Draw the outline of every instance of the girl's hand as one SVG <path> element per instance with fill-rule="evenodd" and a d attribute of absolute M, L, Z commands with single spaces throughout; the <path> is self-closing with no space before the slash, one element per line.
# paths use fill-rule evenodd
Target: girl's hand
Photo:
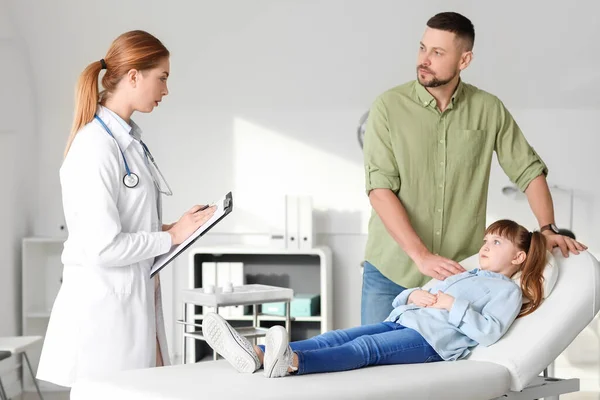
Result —
<path fill-rule="evenodd" d="M 436 296 L 424 290 L 414 290 L 409 296 L 407 300 L 407 304 L 414 304 L 421 307 L 428 307 L 433 305 L 436 301 Z"/>
<path fill-rule="evenodd" d="M 450 311 L 453 305 L 455 298 L 452 296 L 444 293 L 440 291 L 438 291 L 438 292 L 435 296 L 437 297 L 437 301 L 432 305 L 432 308 L 443 309 Z"/>

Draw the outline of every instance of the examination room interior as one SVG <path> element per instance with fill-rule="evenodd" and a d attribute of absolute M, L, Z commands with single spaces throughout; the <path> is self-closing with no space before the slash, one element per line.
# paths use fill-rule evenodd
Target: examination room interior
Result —
<path fill-rule="evenodd" d="M 133 116 L 174 194 L 163 198 L 163 221 L 174 222 L 192 205 L 213 202 L 231 190 L 234 197 L 234 211 L 161 272 L 166 329 L 172 364 L 181 363 L 181 290 L 190 287 L 190 254 L 197 248 L 216 246 L 287 250 L 278 235 L 286 235 L 286 199 L 297 195 L 310 200 L 313 246 L 325 246 L 331 250 L 330 330 L 360 325 L 361 269 L 371 208 L 365 192 L 362 151 L 359 135 L 361 119 L 379 93 L 415 78 L 417 48 L 428 18 L 440 11 L 457 11 L 472 19 L 476 33 L 473 63 L 461 75 L 465 81 L 498 96 L 512 113 L 527 139 L 548 165 L 557 225 L 572 230 L 597 258 L 600 254 L 600 207 L 599 162 L 600 52 L 598 47 L 600 2 L 591 0 L 569 2 L 432 0 L 417 2 L 389 0 L 308 0 L 142 1 L 0 0 L 0 168 L 2 175 L 0 209 L 0 337 L 42 334 L 53 298 L 60 284 L 60 248 L 66 234 L 58 173 L 71 124 L 76 79 L 86 65 L 103 57 L 112 40 L 129 29 L 143 29 L 157 36 L 171 52 L 170 93 L 150 115 L 137 113 Z M 600 327 L 596 318 L 555 362 L 556 376 L 581 378 L 581 392 L 563 396 L 567 399 L 600 399 Z M 511 217 L 533 230 L 538 226 L 525 197 L 516 191 L 494 157 L 490 178 L 487 221 Z M 12 357 L 0 362 L 0 378 L 14 399 L 35 399 L 35 393 L 22 394 L 18 362 Z M 49 400 L 69 398 L 62 392 L 47 392 Z M 42 314 L 30 315 L 32 301 L 41 304 Z M 34 367 L 39 349 L 31 350 Z"/>

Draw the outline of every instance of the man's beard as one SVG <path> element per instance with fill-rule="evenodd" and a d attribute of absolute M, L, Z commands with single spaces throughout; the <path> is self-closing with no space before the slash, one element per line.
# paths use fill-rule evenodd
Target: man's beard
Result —
<path fill-rule="evenodd" d="M 419 69 L 423 69 L 429 72 L 433 75 L 431 70 L 421 66 L 417 66 L 417 78 L 420 84 L 425 87 L 432 88 L 433 88 L 445 85 L 452 81 L 456 76 L 457 74 L 456 70 L 455 72 L 450 78 L 444 79 L 439 79 L 435 76 L 430 80 L 426 82 L 422 81 L 419 75 Z"/>

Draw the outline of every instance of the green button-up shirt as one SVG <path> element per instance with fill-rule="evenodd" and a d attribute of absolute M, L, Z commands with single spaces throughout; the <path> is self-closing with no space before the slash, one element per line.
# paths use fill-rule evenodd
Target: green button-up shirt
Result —
<path fill-rule="evenodd" d="M 407 212 L 413 227 L 429 251 L 459 262 L 479 251 L 485 230 L 487 197 L 492 157 L 495 150 L 500 165 L 511 181 L 524 191 L 533 179 L 548 172 L 544 162 L 529 144 L 515 121 L 498 98 L 469 84 L 460 82 L 445 112 L 440 112 L 432 95 L 415 80 L 387 91 L 376 99 L 370 110 L 364 141 L 365 182 L 367 194 L 374 188 L 388 188 L 397 195 Z M 421 286 L 431 278 L 420 273 L 413 261 L 387 231 L 374 209 L 370 219 L 365 259 L 378 268 L 382 274 L 403 287 Z"/>

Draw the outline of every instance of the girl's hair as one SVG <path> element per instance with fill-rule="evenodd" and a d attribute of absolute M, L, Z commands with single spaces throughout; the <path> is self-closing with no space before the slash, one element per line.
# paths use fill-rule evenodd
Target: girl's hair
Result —
<path fill-rule="evenodd" d="M 93 62 L 86 67 L 79 77 L 76 89 L 74 118 L 71 131 L 64 154 L 66 156 L 77 133 L 82 127 L 93 120 L 98 104 L 104 102 L 127 72 L 132 69 L 142 71 L 154 68 L 159 64 L 161 60 L 170 55 L 166 47 L 154 36 L 144 31 L 134 30 L 122 34 L 113 41 L 104 59 Z M 99 93 L 98 84 L 99 73 L 102 69 L 106 69 L 102 82 L 103 91 Z"/>
<path fill-rule="evenodd" d="M 509 240 L 520 250 L 525 252 L 527 256 L 525 261 L 521 267 L 521 274 L 520 283 L 523 295 L 529 302 L 524 303 L 518 316 L 521 317 L 529 314 L 536 310 L 541 304 L 543 297 L 543 274 L 546 264 L 546 242 L 543 234 L 538 231 L 530 232 L 525 228 L 512 220 L 499 220 L 490 225 L 486 230 L 485 234 L 496 234 Z"/>

